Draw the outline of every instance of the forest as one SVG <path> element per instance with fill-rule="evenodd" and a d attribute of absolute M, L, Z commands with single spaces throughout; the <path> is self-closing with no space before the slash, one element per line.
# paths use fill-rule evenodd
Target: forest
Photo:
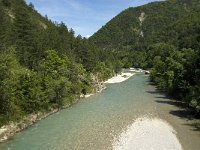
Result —
<path fill-rule="evenodd" d="M 31 2 L 28 6 L 24 0 L 0 0 L 0 92 L 0 126 L 10 121 L 17 121 L 28 114 L 40 112 L 47 112 L 56 108 L 60 109 L 65 105 L 71 103 L 78 98 L 82 94 L 93 92 L 95 83 L 100 82 L 105 80 L 121 70 L 121 64 L 115 52 L 109 51 L 105 51 L 88 42 L 88 40 L 80 36 L 75 36 L 73 29 L 68 29 L 64 23 L 59 23 L 51 21 L 47 16 L 43 17 L 34 9 L 34 6 Z"/>
<path fill-rule="evenodd" d="M 0 104 L 0 126 L 10 121 L 17 121 L 28 114 L 49 111 L 55 108 L 61 109 L 65 105 L 71 103 L 78 98 L 82 94 L 93 92 L 95 83 L 104 81 L 115 74 L 120 72 L 122 68 L 136 67 L 151 70 L 150 78 L 157 85 L 159 89 L 165 92 L 169 95 L 184 103 L 197 114 L 200 114 L 200 2 L 197 0 L 169 0 L 162 2 L 156 2 L 134 8 L 128 8 L 110 21 L 89 39 L 84 38 L 80 36 L 75 36 L 73 29 L 69 29 L 63 22 L 59 23 L 50 20 L 47 16 L 43 17 L 36 11 L 32 3 L 26 4 L 24 0 L 0 0 Z"/>
<path fill-rule="evenodd" d="M 169 96 L 177 100 L 186 104 L 188 108 L 192 109 L 199 117 L 200 111 L 200 0 L 168 0 L 166 1 L 150 3 L 146 5 L 133 8 L 128 8 L 114 18 L 93 35 L 89 40 L 99 46 L 107 50 L 114 49 L 121 53 L 120 58 L 124 65 L 124 67 L 139 67 L 150 70 L 151 74 L 150 75 L 151 80 L 157 85 L 158 89 L 164 92 Z"/>

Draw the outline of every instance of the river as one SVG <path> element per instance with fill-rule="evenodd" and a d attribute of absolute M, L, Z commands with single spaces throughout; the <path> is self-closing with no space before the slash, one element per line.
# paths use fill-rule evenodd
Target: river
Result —
<path fill-rule="evenodd" d="M 108 85 L 107 88 L 100 93 L 85 99 L 80 100 L 78 103 L 69 108 L 52 115 L 41 121 L 35 124 L 31 127 L 17 134 L 9 141 L 0 145 L 0 150 L 108 150 L 113 148 L 113 143 L 120 135 L 124 131 L 138 118 L 144 116 L 160 118 L 171 124 L 177 133 L 177 136 L 184 150 L 200 150 L 200 133 L 193 125 L 196 120 L 189 120 L 183 116 L 189 114 L 184 109 L 176 107 L 176 103 L 170 100 L 156 90 L 155 86 L 149 84 L 149 80 L 148 77 L 141 73 L 135 75 L 128 80 L 119 84 Z"/>

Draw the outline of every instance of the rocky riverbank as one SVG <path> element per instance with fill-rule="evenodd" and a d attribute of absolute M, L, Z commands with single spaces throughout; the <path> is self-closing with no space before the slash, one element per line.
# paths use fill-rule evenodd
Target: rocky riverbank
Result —
<path fill-rule="evenodd" d="M 116 141 L 113 145 L 113 149 L 116 150 L 131 150 L 129 149 L 146 150 L 183 150 L 183 149 L 177 137 L 176 136 L 176 132 L 170 124 L 163 120 L 158 118 L 140 117 L 142 118 L 137 118 L 129 128 L 124 132 L 121 135 Z"/>
<path fill-rule="evenodd" d="M 14 122 L 12 121 L 5 125 L 0 128 L 0 143 L 4 142 L 11 138 L 17 133 L 31 126 L 35 123 L 55 113 L 59 111 L 59 109 L 53 109 L 48 112 L 40 112 L 33 114 L 28 115 L 23 118 L 18 122 Z M 96 79 L 94 80 L 98 82 L 94 82 L 93 89 L 92 93 L 89 93 L 85 95 L 80 95 L 79 98 L 79 99 L 76 99 L 73 103 L 69 103 L 62 107 L 62 109 L 65 109 L 76 103 L 81 98 L 86 98 L 90 96 L 95 94 L 96 93 L 100 93 L 103 89 L 107 88 L 106 87 L 104 83 L 105 82 L 99 82 Z"/>
<path fill-rule="evenodd" d="M 37 122 L 47 117 L 52 114 L 57 112 L 58 110 L 59 109 L 54 109 L 47 113 L 45 112 L 41 113 L 43 112 L 39 112 L 36 114 L 32 114 L 28 115 L 21 120 L 22 121 L 16 122 L 12 122 L 12 121 L 8 124 L 1 127 L 0 130 L 0 142 L 3 142 L 9 139 L 17 133 L 23 130 Z"/>
<path fill-rule="evenodd" d="M 53 109 L 48 112 L 40 112 L 33 114 L 28 115 L 26 116 L 18 122 L 10 122 L 6 125 L 2 126 L 0 129 L 0 142 L 4 142 L 11 138 L 12 137 L 17 133 L 29 127 L 35 123 L 59 111 L 59 109 Z M 98 81 L 97 77 L 96 76 L 92 76 L 93 83 L 93 88 L 92 92 L 85 95 L 80 95 L 78 99 L 77 99 L 72 103 L 70 103 L 62 107 L 62 109 L 65 109 L 69 107 L 75 103 L 82 98 L 86 98 L 91 96 L 97 93 L 99 93 L 103 90 L 106 89 L 106 85 L 105 84 L 115 83 L 119 83 L 124 81 L 128 79 L 135 74 L 133 73 L 122 73 L 118 75 L 113 77 L 113 78 L 106 80 L 108 81 L 102 82 Z"/>

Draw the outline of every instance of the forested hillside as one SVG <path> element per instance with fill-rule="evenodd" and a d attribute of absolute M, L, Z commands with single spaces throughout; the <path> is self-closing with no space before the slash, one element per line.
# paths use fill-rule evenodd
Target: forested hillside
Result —
<path fill-rule="evenodd" d="M 0 125 L 1 125 L 11 120 L 17 120 L 28 114 L 35 113 L 39 111 L 48 111 L 54 108 L 61 108 L 63 105 L 71 103 L 82 94 L 93 92 L 95 82 L 104 80 L 110 77 L 114 72 L 118 72 L 121 68 L 117 56 L 114 52 L 107 52 L 98 48 L 94 45 L 89 43 L 86 39 L 79 36 L 76 37 L 74 32 L 72 29 L 68 29 L 64 23 L 57 23 L 50 20 L 46 17 L 42 17 L 34 8 L 33 4 L 27 5 L 24 0 L 0 0 Z"/>
<path fill-rule="evenodd" d="M 112 51 L 116 50 L 120 55 L 120 59 L 126 68 L 131 66 L 151 69 L 151 79 L 157 84 L 159 89 L 165 91 L 169 96 L 173 96 L 178 100 L 185 102 L 192 109 L 199 114 L 200 112 L 200 0 L 165 0 L 167 1 L 155 2 L 142 6 L 134 8 L 129 8 L 118 15 L 109 22 L 90 38 L 90 41 L 103 48 L 108 51 L 112 50 Z"/>
<path fill-rule="evenodd" d="M 186 103 L 189 107 L 193 109 L 199 114 L 200 112 L 200 11 L 193 11 L 178 20 L 173 24 L 168 27 L 157 35 L 160 41 L 149 46 L 147 52 L 147 58 L 146 60 L 148 65 L 145 67 L 151 68 L 151 79 L 157 84 L 159 88 L 165 91 L 170 95 Z"/>
<path fill-rule="evenodd" d="M 134 8 L 129 8 L 114 18 L 104 26 L 88 40 L 79 36 L 76 37 L 73 29 L 68 29 L 64 23 L 59 23 L 51 21 L 47 16 L 43 17 L 35 10 L 33 4 L 27 4 L 22 0 L 0 0 L 0 104 L 0 125 L 4 124 L 11 120 L 20 120 L 23 116 L 40 111 L 44 112 L 56 108 L 62 108 L 63 105 L 71 103 L 81 95 L 91 92 L 94 88 L 96 81 L 100 82 L 105 80 L 121 70 L 122 67 L 139 67 L 151 70 L 151 79 L 157 84 L 159 89 L 163 91 L 179 100 L 183 101 L 198 114 L 200 113 L 200 0 L 171 0 L 151 3 L 146 5 Z"/>
<path fill-rule="evenodd" d="M 128 49 L 139 50 L 144 50 L 151 44 L 159 40 L 156 35 L 162 31 L 167 27 L 176 21 L 180 18 L 191 12 L 191 11 L 200 10 L 200 4 L 199 0 L 166 0 L 168 1 L 155 2 L 145 5 L 134 8 L 129 8 L 125 10 L 110 21 L 89 39 L 97 45 L 103 48 L 119 48 L 119 47 Z"/>

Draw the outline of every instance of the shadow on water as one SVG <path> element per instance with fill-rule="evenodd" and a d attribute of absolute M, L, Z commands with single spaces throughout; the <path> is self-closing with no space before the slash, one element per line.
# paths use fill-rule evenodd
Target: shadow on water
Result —
<path fill-rule="evenodd" d="M 198 117 L 194 115 L 194 112 L 190 110 L 184 109 L 183 110 L 179 110 L 171 111 L 169 113 L 176 116 L 181 118 L 185 118 L 189 120 L 198 119 Z"/>
<path fill-rule="evenodd" d="M 200 115 L 196 114 L 192 109 L 189 109 L 187 104 L 181 101 L 175 100 L 174 100 L 170 97 L 165 94 L 165 93 L 161 91 L 156 88 L 157 89 L 155 89 L 151 91 L 146 91 L 146 92 L 151 94 L 155 97 L 155 101 L 156 103 L 170 105 L 175 106 L 180 109 L 174 110 L 169 111 L 169 114 L 175 116 L 179 117 L 180 118 L 187 119 L 188 121 L 189 122 L 183 125 L 191 126 L 193 131 L 200 131 Z M 154 84 L 149 84 L 152 85 Z"/>
<path fill-rule="evenodd" d="M 194 129 L 191 130 L 196 131 L 200 131 L 200 122 L 197 122 L 195 123 L 190 124 L 192 123 L 184 124 L 190 126 Z"/>
<path fill-rule="evenodd" d="M 152 94 L 156 94 L 161 93 L 157 90 L 153 91 L 145 91 L 148 93 Z"/>
<path fill-rule="evenodd" d="M 153 82 L 149 80 L 151 79 L 149 77 L 147 81 L 146 80 L 147 84 L 155 86 L 157 85 Z"/>
<path fill-rule="evenodd" d="M 166 97 L 157 97 L 155 98 L 162 99 L 164 100 L 154 100 L 158 103 L 165 104 L 176 106 L 182 108 L 186 108 L 187 107 L 186 104 L 180 101 L 178 101 L 172 100 Z"/>
<path fill-rule="evenodd" d="M 174 110 L 169 112 L 170 114 L 181 118 L 182 118 L 186 119 L 191 122 L 189 122 L 183 125 L 191 126 L 193 131 L 200 131 L 200 116 L 196 114 L 195 113 L 194 111 L 187 108 L 183 108 L 182 110 Z"/>

